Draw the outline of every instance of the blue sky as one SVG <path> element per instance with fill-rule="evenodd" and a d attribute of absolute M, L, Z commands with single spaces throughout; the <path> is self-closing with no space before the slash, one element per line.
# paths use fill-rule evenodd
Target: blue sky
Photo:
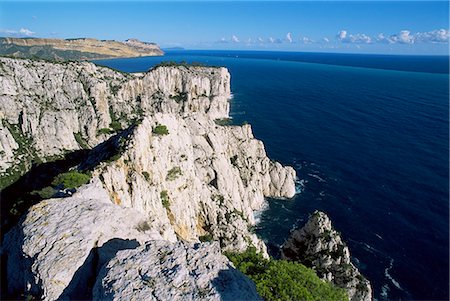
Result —
<path fill-rule="evenodd" d="M 181 46 L 190 49 L 236 49 L 337 52 L 414 54 L 448 54 L 449 28 L 449 5 L 447 1 L 355 1 L 351 2 L 335 1 L 287 1 L 283 2 L 259 1 L 211 1 L 205 2 L 180 1 L 176 2 L 140 1 L 132 2 L 110 1 L 78 1 L 74 2 L 64 1 L 0 1 L 0 36 L 26 36 L 62 38 L 89 37 L 104 39 L 124 40 L 131 37 L 146 41 L 156 42 L 163 47 Z"/>

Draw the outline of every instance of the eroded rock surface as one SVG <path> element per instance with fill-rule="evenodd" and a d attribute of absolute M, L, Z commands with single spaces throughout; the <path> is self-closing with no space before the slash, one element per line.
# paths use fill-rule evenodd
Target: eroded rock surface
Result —
<path fill-rule="evenodd" d="M 146 213 L 151 221 L 159 221 L 173 228 L 179 238 L 189 241 L 195 241 L 201 236 L 210 236 L 219 241 L 225 249 L 244 251 L 251 244 L 264 251 L 264 244 L 247 229 L 255 223 L 253 212 L 262 208 L 265 203 L 264 197 L 292 197 L 295 193 L 295 171 L 267 158 L 262 142 L 254 138 L 249 125 L 239 126 L 217 126 L 213 120 L 202 114 L 196 114 L 183 118 L 174 114 L 158 114 L 143 120 L 130 137 L 127 148 L 117 161 L 99 166 L 96 170 L 111 198 L 116 204 L 137 209 Z M 159 135 L 151 132 L 157 125 L 164 126 L 168 129 L 168 135 Z"/>
<path fill-rule="evenodd" d="M 218 243 L 191 244 L 180 242 L 175 244 L 162 241 L 154 241 L 132 250 L 119 251 L 115 257 L 106 265 L 102 268 L 94 288 L 93 299 L 98 300 L 215 300 L 231 301 L 246 300 L 261 300 L 256 291 L 254 283 L 238 271 L 231 267 L 227 258 L 221 254 Z"/>
<path fill-rule="evenodd" d="M 121 128 L 126 128 L 144 115 L 150 115 L 156 112 L 176 113 L 181 115 L 191 112 L 203 113 L 214 119 L 228 117 L 230 92 L 230 76 L 226 68 L 188 67 L 179 66 L 169 67 L 158 67 L 146 73 L 126 74 L 86 62 L 50 63 L 50 62 L 0 58 L 0 154 L 0 176 L 5 176 L 25 171 L 32 160 L 42 160 L 68 152 L 85 148 L 91 148 L 110 137 L 113 133 Z"/>
<path fill-rule="evenodd" d="M 316 270 L 317 274 L 325 280 L 330 281 L 339 287 L 344 288 L 347 292 L 351 301 L 368 301 L 372 300 L 372 290 L 369 282 L 351 262 L 350 253 L 348 248 L 337 231 L 333 229 L 330 219 L 324 212 L 316 211 L 310 218 L 304 227 L 293 231 L 290 237 L 282 246 L 282 256 L 284 259 L 297 261 Z"/>
<path fill-rule="evenodd" d="M 230 266 L 230 262 L 223 256 L 217 243 L 191 244 L 176 242 L 176 238 L 171 229 L 155 228 L 156 224 L 149 224 L 145 215 L 135 209 L 122 207 L 112 204 L 98 179 L 94 178 L 91 184 L 85 186 L 70 198 L 45 200 L 31 208 L 19 225 L 7 234 L 3 246 L 3 252 L 8 254 L 7 267 L 8 289 L 10 296 L 33 296 L 38 299 L 48 300 L 65 299 L 128 300 L 132 299 L 141 300 L 231 300 L 242 295 L 247 300 L 259 300 L 252 282 Z M 96 282 L 94 295 L 92 290 Z M 128 249 L 132 252 L 121 252 Z"/>

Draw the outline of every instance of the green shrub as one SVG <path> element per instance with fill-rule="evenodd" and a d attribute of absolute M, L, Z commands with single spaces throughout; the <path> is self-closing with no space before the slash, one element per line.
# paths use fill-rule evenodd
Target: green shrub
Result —
<path fill-rule="evenodd" d="M 209 232 L 208 234 L 200 236 L 199 235 L 199 240 L 202 242 L 206 242 L 213 241 L 213 237 Z"/>
<path fill-rule="evenodd" d="M 188 93 L 186 92 L 179 92 L 179 93 L 175 95 L 171 95 L 170 98 L 174 100 L 178 103 L 182 102 L 186 102 L 188 98 Z"/>
<path fill-rule="evenodd" d="M 162 204 L 164 208 L 169 209 L 170 203 L 168 194 L 167 190 L 163 190 L 162 192 L 161 190 L 160 196 Z"/>
<path fill-rule="evenodd" d="M 175 167 L 171 169 L 170 169 L 167 174 L 166 179 L 168 181 L 172 181 L 179 177 L 182 173 L 180 167 Z"/>
<path fill-rule="evenodd" d="M 324 282 L 316 275 L 314 271 L 299 263 L 282 260 L 266 259 L 261 255 L 256 253 L 254 246 L 243 253 L 226 253 L 225 255 L 232 261 L 235 267 L 254 281 L 258 292 L 266 301 L 300 300 L 315 301 L 328 300 L 326 301 L 339 300 L 349 300 L 346 292 L 342 289 L 334 287 L 331 283 Z"/>
<path fill-rule="evenodd" d="M 150 177 L 150 174 L 148 172 L 144 171 L 143 170 L 142 174 L 146 180 L 147 181 L 149 181 Z"/>
<path fill-rule="evenodd" d="M 49 186 L 47 186 L 40 190 L 36 190 L 31 192 L 31 195 L 37 195 L 41 198 L 44 199 L 48 199 L 52 197 L 55 193 L 55 189 Z"/>
<path fill-rule="evenodd" d="M 232 120 L 229 118 L 223 118 L 221 119 L 215 119 L 214 121 L 217 125 L 222 126 L 227 126 L 232 124 Z"/>
<path fill-rule="evenodd" d="M 81 133 L 79 132 L 77 133 L 73 133 L 75 139 L 79 145 L 82 149 L 89 149 L 89 146 L 86 140 L 83 138 Z"/>
<path fill-rule="evenodd" d="M 168 135 L 169 133 L 169 132 L 166 126 L 164 125 L 159 125 L 155 126 L 152 130 L 152 133 L 156 135 Z"/>
<path fill-rule="evenodd" d="M 52 180 L 52 185 L 56 187 L 62 185 L 64 188 L 69 189 L 76 188 L 89 182 L 91 178 L 91 176 L 77 171 L 71 171 L 69 172 L 63 173 L 55 177 L 53 181 Z"/>
<path fill-rule="evenodd" d="M 122 127 L 120 122 L 115 120 L 116 121 L 112 121 L 110 124 L 110 128 L 114 131 L 117 132 L 123 129 L 122 128 Z"/>
<path fill-rule="evenodd" d="M 108 128 L 102 128 L 98 130 L 98 134 L 112 134 L 115 132 L 112 129 Z"/>

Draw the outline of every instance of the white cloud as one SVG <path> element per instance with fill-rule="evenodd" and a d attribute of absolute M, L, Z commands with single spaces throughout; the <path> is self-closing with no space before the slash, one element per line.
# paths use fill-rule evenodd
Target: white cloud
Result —
<path fill-rule="evenodd" d="M 1 29 L 0 28 L 0 33 L 6 34 L 7 36 L 16 37 L 29 37 L 34 35 L 36 33 L 26 28 L 22 28 L 19 30 Z"/>
<path fill-rule="evenodd" d="M 269 43 L 274 43 L 275 41 L 273 37 L 269 37 L 268 39 Z"/>
<path fill-rule="evenodd" d="M 19 33 L 24 35 L 27 36 L 31 36 L 36 33 L 28 29 L 22 28 L 19 30 Z"/>
<path fill-rule="evenodd" d="M 238 37 L 236 35 L 232 35 L 232 39 L 231 37 L 232 42 L 239 43 L 240 41 Z"/>
<path fill-rule="evenodd" d="M 338 32 L 337 37 L 338 40 L 344 43 L 351 43 L 368 44 L 372 43 L 372 38 L 365 34 L 349 34 L 346 30 L 342 30 Z"/>
<path fill-rule="evenodd" d="M 408 30 L 402 30 L 396 34 L 386 35 L 383 33 L 378 34 L 376 37 L 371 37 L 365 34 L 357 34 L 353 35 L 348 33 L 344 30 L 339 32 L 337 36 L 338 40 L 344 43 L 366 44 L 377 43 L 400 44 L 410 44 L 408 45 L 419 43 L 448 43 L 450 39 L 450 34 L 449 30 L 443 29 L 439 29 L 426 32 L 419 32 L 413 33 Z"/>
<path fill-rule="evenodd" d="M 450 32 L 449 30 L 441 29 L 437 29 L 439 30 L 428 31 L 430 32 L 417 33 L 415 36 L 416 41 L 420 42 L 441 43 L 448 43 L 450 38 Z"/>
<path fill-rule="evenodd" d="M 341 30 L 338 34 L 338 39 L 343 40 L 345 39 L 347 35 L 347 31 L 343 30 Z"/>
<path fill-rule="evenodd" d="M 262 43 L 265 41 L 260 37 L 258 37 L 257 41 L 258 39 L 258 42 Z"/>
<path fill-rule="evenodd" d="M 323 42 L 328 43 L 331 41 L 326 37 L 323 37 L 322 40 Z"/>
<path fill-rule="evenodd" d="M 286 40 L 290 43 L 292 43 L 293 40 L 290 32 L 289 31 L 286 35 Z"/>

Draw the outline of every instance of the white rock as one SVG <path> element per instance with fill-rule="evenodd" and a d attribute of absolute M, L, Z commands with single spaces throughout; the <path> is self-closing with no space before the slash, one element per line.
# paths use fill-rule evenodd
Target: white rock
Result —
<path fill-rule="evenodd" d="M 256 291 L 255 286 L 251 281 L 238 271 L 233 268 L 227 258 L 221 254 L 218 243 L 191 244 L 179 242 L 174 244 L 162 241 L 153 241 L 132 250 L 119 251 L 115 257 L 101 270 L 93 291 L 93 300 L 218 300 L 227 300 L 231 301 L 244 300 L 261 300 Z"/>
<path fill-rule="evenodd" d="M 54 300 L 68 296 L 85 297 L 76 293 L 84 293 L 89 282 L 89 277 L 95 276 L 95 271 L 119 250 L 127 248 L 134 248 L 152 239 L 163 239 L 158 230 L 151 228 L 146 222 L 146 218 L 142 213 L 130 208 L 122 208 L 111 203 L 108 198 L 104 198 L 106 193 L 97 179 L 88 187 L 68 198 L 45 200 L 32 207 L 19 224 L 4 237 L 3 251 L 8 254 L 7 269 L 9 294 L 25 292 L 46 300 Z"/>
<path fill-rule="evenodd" d="M 283 259 L 298 261 L 309 267 L 313 268 L 322 279 L 333 282 L 337 287 L 345 289 L 347 291 L 350 301 L 368 301 L 372 300 L 372 289 L 369 282 L 351 262 L 350 253 L 348 248 L 337 231 L 335 231 L 328 216 L 324 212 L 316 211 L 310 218 L 304 227 L 297 229 L 292 232 L 290 238 L 282 245 L 282 255 Z"/>

